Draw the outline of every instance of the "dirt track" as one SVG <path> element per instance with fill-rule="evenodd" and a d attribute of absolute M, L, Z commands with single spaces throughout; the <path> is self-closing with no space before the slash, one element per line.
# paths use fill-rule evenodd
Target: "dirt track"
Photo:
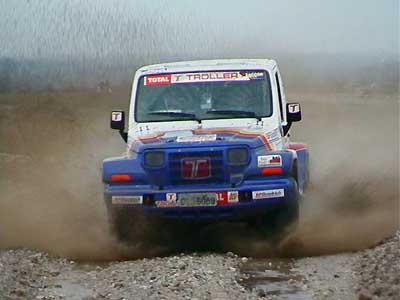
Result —
<path fill-rule="evenodd" d="M 295 259 L 254 259 L 238 256 L 230 252 L 225 254 L 205 254 L 189 253 L 157 258 L 105 263 L 78 263 L 70 260 L 50 257 L 46 254 L 27 250 L 16 250 L 0 251 L 0 299 L 66 299 L 75 300 L 86 299 L 259 299 L 291 299 L 295 300 L 352 299 L 396 299 L 400 291 L 399 277 L 400 253 L 399 242 L 400 232 L 396 236 L 373 249 L 359 252 Z"/>
<path fill-rule="evenodd" d="M 0 248 L 28 247 L 76 260 L 98 260 L 133 259 L 145 256 L 177 255 L 173 241 L 167 248 L 156 245 L 146 249 L 139 240 L 135 247 L 127 248 L 120 245 L 109 235 L 99 181 L 100 163 L 103 158 L 121 153 L 124 147 L 117 133 L 108 130 L 108 115 L 111 108 L 119 107 L 126 108 L 128 91 L 110 93 L 79 92 L 19 95 L 0 95 Z M 293 257 L 332 254 L 343 251 L 356 251 L 368 247 L 393 234 L 399 226 L 398 179 L 398 106 L 394 96 L 353 98 L 345 95 L 320 96 L 303 96 L 304 121 L 293 128 L 293 139 L 305 141 L 309 144 L 312 155 L 312 186 L 303 203 L 301 225 L 280 246 L 279 255 Z M 114 297 L 126 295 L 127 300 L 134 290 L 138 299 L 145 299 L 156 284 L 165 297 L 169 297 L 170 287 L 161 285 L 171 279 L 173 283 L 191 278 L 193 283 L 185 282 L 176 299 L 186 296 L 202 299 L 255 298 L 258 292 L 248 293 L 235 283 L 241 275 L 237 269 L 243 260 L 228 255 L 184 256 L 175 260 L 187 262 L 187 267 L 172 274 L 169 270 L 177 264 L 173 257 L 113 264 L 89 270 L 41 255 L 31 261 L 35 253 L 19 250 L 15 252 L 0 252 L 0 269 L 5 268 L 0 279 L 0 290 L 13 292 L 12 298 L 30 299 L 32 295 L 44 296 L 63 289 L 76 290 L 75 281 L 83 283 L 90 290 L 100 291 L 97 297 L 102 297 L 104 288 Z M 316 299 L 347 299 L 348 295 L 356 295 L 356 288 L 363 277 L 349 275 L 357 265 L 360 255 L 323 257 L 296 261 L 298 271 L 308 283 L 300 279 L 301 287 Z M 241 256 L 266 257 L 271 256 L 271 242 L 256 237 L 244 227 L 236 227 L 226 232 L 223 227 L 210 232 L 214 239 L 221 239 L 217 248 L 208 249 L 219 253 L 234 252 Z M 137 285 L 125 286 L 127 295 L 121 292 L 117 281 L 130 279 L 131 267 L 137 274 Z M 31 287 L 21 284 L 26 291 L 14 291 L 17 287 L 14 274 L 26 274 L 28 282 L 36 278 Z M 331 264 L 339 269 L 337 283 L 329 281 L 329 272 L 322 267 Z M 327 292 L 323 285 L 328 283 L 344 289 L 343 294 Z M 161 278 L 147 278 L 149 270 L 159 266 Z M 44 285 L 57 285 L 57 279 L 66 282 L 64 287 L 45 288 Z M 306 276 L 311 271 L 307 266 L 315 266 L 318 276 Z M 202 289 L 197 296 L 185 288 Z M 82 291 L 80 297 L 95 296 Z M 393 253 L 393 261 L 399 260 L 398 253 Z M 151 280 L 151 288 L 141 287 Z M 98 278 L 100 287 L 94 288 Z M 108 283 L 101 287 L 101 279 Z M 215 291 L 226 291 L 221 296 Z"/>

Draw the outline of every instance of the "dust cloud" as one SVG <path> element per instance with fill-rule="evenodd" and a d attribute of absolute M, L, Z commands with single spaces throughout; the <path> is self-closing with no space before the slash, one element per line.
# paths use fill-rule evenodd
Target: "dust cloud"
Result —
<path fill-rule="evenodd" d="M 346 251 L 354 251 L 373 246 L 394 233 L 399 227 L 399 110 L 396 95 L 384 97 L 359 97 L 337 94 L 331 95 L 321 94 L 304 96 L 303 105 L 303 122 L 294 125 L 292 139 L 307 142 L 310 150 L 311 183 L 302 200 L 299 224 L 277 245 L 268 239 L 263 240 L 256 236 L 250 236 L 243 231 L 238 235 L 246 238 L 228 237 L 226 243 L 232 247 L 236 247 L 238 253 L 260 257 L 271 256 L 282 256 L 289 257 L 323 255 Z"/>
<path fill-rule="evenodd" d="M 263 257 L 272 255 L 287 256 L 317 255 L 362 249 L 370 246 L 390 235 L 399 227 L 399 212 L 398 175 L 399 149 L 398 104 L 395 95 L 354 97 L 347 95 L 311 95 L 296 93 L 303 106 L 303 121 L 293 126 L 291 139 L 307 142 L 311 153 L 312 184 L 303 199 L 299 225 L 279 245 L 275 245 L 266 237 L 260 237 L 244 224 L 219 225 L 206 228 L 199 232 L 197 240 L 203 242 L 197 250 L 195 245 L 185 245 L 173 239 L 173 233 L 168 244 L 145 245 L 141 239 L 129 247 L 119 245 L 110 233 L 105 206 L 102 199 L 101 162 L 104 158 L 118 155 L 124 151 L 124 145 L 118 134 L 108 128 L 109 111 L 113 108 L 127 109 L 129 89 L 100 92 L 90 90 L 49 92 L 11 93 L 0 95 L 0 139 L 1 143 L 0 164 L 0 248 L 28 247 L 79 260 L 110 260 L 151 256 L 180 251 L 233 251 L 241 255 Z"/>
<path fill-rule="evenodd" d="M 109 230 L 106 213 L 102 197 L 101 172 L 101 160 L 107 156 L 118 155 L 124 151 L 124 144 L 108 128 L 109 111 L 118 104 L 115 99 L 120 99 L 121 107 L 129 95 L 126 91 L 110 95 L 87 92 L 75 92 L 27 94 L 7 94 L 1 95 L 0 133 L 3 149 L 0 157 L 0 248 L 25 247 L 47 251 L 53 254 L 76 259 L 93 260 L 115 259 L 125 257 L 127 249 L 116 243 Z M 139 242 L 128 249 L 131 258 L 143 256 L 142 246 Z"/>
<path fill-rule="evenodd" d="M 393 234 L 399 227 L 399 105 L 397 96 L 389 97 L 347 97 L 343 96 L 330 99 L 322 99 L 322 103 L 308 102 L 306 108 L 310 108 L 311 120 L 305 120 L 304 134 L 308 134 L 312 159 L 312 184 L 304 199 L 299 227 L 287 239 L 282 245 L 282 252 L 288 255 L 314 255 L 357 250 L 372 246 L 384 238 Z"/>

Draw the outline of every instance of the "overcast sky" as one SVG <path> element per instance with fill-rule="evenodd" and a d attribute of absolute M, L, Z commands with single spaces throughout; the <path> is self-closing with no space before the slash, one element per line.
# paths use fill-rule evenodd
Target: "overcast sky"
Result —
<path fill-rule="evenodd" d="M 299 52 L 364 53 L 385 56 L 398 54 L 399 40 L 399 0 L 338 0 L 334 1 L 312 0 L 282 0 L 278 1 L 256 0 L 239 1 L 229 0 L 204 0 L 200 1 L 182 0 L 85 0 L 0 0 L 0 56 L 34 58 L 65 58 L 88 57 L 92 58 L 125 57 L 159 57 L 165 54 L 189 54 L 194 57 L 234 55 L 258 56 L 271 51 Z"/>

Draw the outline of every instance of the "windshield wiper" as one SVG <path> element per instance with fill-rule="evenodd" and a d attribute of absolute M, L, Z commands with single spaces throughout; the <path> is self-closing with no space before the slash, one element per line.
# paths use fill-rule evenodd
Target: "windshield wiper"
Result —
<path fill-rule="evenodd" d="M 252 111 L 238 110 L 233 110 L 225 109 L 221 110 L 215 109 L 213 109 L 206 112 L 208 114 L 218 114 L 227 115 L 240 116 L 256 118 L 257 120 L 261 120 L 261 117 L 256 114 L 256 113 Z"/>
<path fill-rule="evenodd" d="M 175 116 L 188 117 L 201 123 L 201 120 L 197 118 L 195 114 L 193 113 L 184 112 L 178 111 L 154 111 L 147 113 L 150 115 L 160 115 Z"/>

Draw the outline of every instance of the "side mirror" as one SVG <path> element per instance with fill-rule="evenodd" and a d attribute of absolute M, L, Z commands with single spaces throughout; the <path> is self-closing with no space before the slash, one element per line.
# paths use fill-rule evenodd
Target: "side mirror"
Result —
<path fill-rule="evenodd" d="M 292 102 L 294 103 L 287 103 L 287 122 L 290 123 L 300 121 L 302 117 L 301 114 L 301 107 L 299 103 L 298 103 Z"/>
<path fill-rule="evenodd" d="M 125 116 L 124 111 L 113 111 L 111 112 L 111 116 L 110 125 L 111 129 L 120 130 L 124 130 L 125 124 Z"/>
<path fill-rule="evenodd" d="M 301 115 L 301 107 L 299 103 L 294 102 L 292 103 L 287 103 L 286 107 L 287 125 L 283 126 L 283 132 L 284 136 L 287 135 L 292 124 L 292 122 L 296 122 L 301 120 L 302 116 Z"/>
<path fill-rule="evenodd" d="M 125 126 L 125 116 L 124 111 L 112 111 L 111 114 L 110 125 L 111 129 L 118 130 L 122 138 L 126 143 L 127 141 L 127 134 L 128 133 L 124 132 Z"/>

